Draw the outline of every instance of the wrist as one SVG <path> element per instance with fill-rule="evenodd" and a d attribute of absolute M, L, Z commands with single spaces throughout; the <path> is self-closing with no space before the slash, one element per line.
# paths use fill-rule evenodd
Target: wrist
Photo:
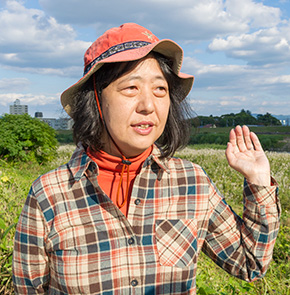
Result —
<path fill-rule="evenodd" d="M 261 186 L 270 186 L 271 184 L 271 178 L 270 174 L 266 173 L 268 174 L 261 174 L 248 177 L 246 177 L 246 180 L 250 183 Z"/>

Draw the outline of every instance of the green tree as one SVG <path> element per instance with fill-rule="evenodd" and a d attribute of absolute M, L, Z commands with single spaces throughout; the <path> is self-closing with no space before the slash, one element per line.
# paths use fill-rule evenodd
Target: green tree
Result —
<path fill-rule="evenodd" d="M 209 116 L 198 116 L 200 126 L 204 126 L 210 124 L 212 125 L 217 124 L 217 123 L 219 119 L 219 117 L 214 117 L 211 115 Z"/>
<path fill-rule="evenodd" d="M 52 159 L 56 156 L 56 151 L 58 143 L 56 139 L 55 130 L 45 123 L 36 118 L 31 118 L 28 114 L 20 115 L 11 115 L 5 114 L 0 120 L 0 157 L 8 160 L 9 161 L 36 161 L 40 163 L 46 162 Z"/>
<path fill-rule="evenodd" d="M 216 125 L 219 127 L 226 127 L 240 125 L 255 125 L 258 123 L 257 122 L 256 118 L 252 116 L 250 111 L 242 109 L 240 112 L 241 113 L 233 114 L 235 113 L 227 114 L 223 115 L 217 119 L 217 121 Z"/>
<path fill-rule="evenodd" d="M 282 125 L 280 121 L 276 118 L 271 115 L 271 114 L 267 112 L 265 115 L 259 114 L 258 116 L 257 114 L 257 119 L 260 124 L 267 126 L 277 126 Z"/>

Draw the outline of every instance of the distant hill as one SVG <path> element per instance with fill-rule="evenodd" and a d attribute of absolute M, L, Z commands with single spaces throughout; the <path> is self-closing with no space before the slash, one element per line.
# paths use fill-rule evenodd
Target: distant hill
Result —
<path fill-rule="evenodd" d="M 282 125 L 286 126 L 290 126 L 290 114 L 288 115 L 276 115 L 272 114 L 272 116 L 279 120 L 280 122 L 281 120 Z M 257 118 L 259 114 L 253 113 L 251 115 L 256 118 Z"/>
<path fill-rule="evenodd" d="M 282 124 L 280 120 L 270 114 L 271 113 L 253 115 L 249 110 L 242 109 L 239 113 L 233 114 L 235 113 L 226 114 L 219 116 L 198 116 L 198 120 L 199 126 L 207 126 L 211 125 L 217 127 L 226 127 L 240 125 L 244 125 L 253 126 L 257 125 L 262 126 L 260 125 L 269 126 L 281 126 Z M 196 120 L 192 118 L 191 123 L 195 127 Z"/>

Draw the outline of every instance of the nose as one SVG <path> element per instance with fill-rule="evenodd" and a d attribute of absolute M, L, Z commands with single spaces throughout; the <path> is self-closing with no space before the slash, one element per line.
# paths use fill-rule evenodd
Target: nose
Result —
<path fill-rule="evenodd" d="M 138 102 L 136 110 L 137 113 L 145 114 L 149 114 L 153 112 L 154 112 L 155 107 L 154 106 L 154 101 L 155 97 L 151 90 L 147 88 L 143 88 L 138 97 Z"/>

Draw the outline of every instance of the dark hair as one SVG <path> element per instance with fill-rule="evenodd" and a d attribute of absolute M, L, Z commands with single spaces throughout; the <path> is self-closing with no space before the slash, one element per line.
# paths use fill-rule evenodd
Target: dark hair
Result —
<path fill-rule="evenodd" d="M 154 52 L 149 53 L 157 60 L 169 86 L 170 102 L 169 112 L 165 128 L 161 137 L 156 141 L 162 152 L 162 157 L 172 156 L 176 150 L 185 146 L 188 142 L 190 125 L 188 121 L 190 113 L 190 109 L 185 100 L 181 101 L 185 96 L 184 91 L 180 82 L 181 79 L 172 71 L 172 62 L 161 54 Z M 74 98 L 75 104 L 73 108 L 72 118 L 74 119 L 73 132 L 74 140 L 77 145 L 80 141 L 85 148 L 89 147 L 96 151 L 103 149 L 103 144 L 101 141 L 102 135 L 105 129 L 100 116 L 97 105 L 94 92 L 93 78 L 91 77 L 78 94 Z M 97 72 L 95 79 L 97 94 L 99 98 L 100 104 L 102 104 L 102 90 L 117 79 L 134 68 L 141 60 L 121 63 L 112 63 L 104 64 Z"/>

